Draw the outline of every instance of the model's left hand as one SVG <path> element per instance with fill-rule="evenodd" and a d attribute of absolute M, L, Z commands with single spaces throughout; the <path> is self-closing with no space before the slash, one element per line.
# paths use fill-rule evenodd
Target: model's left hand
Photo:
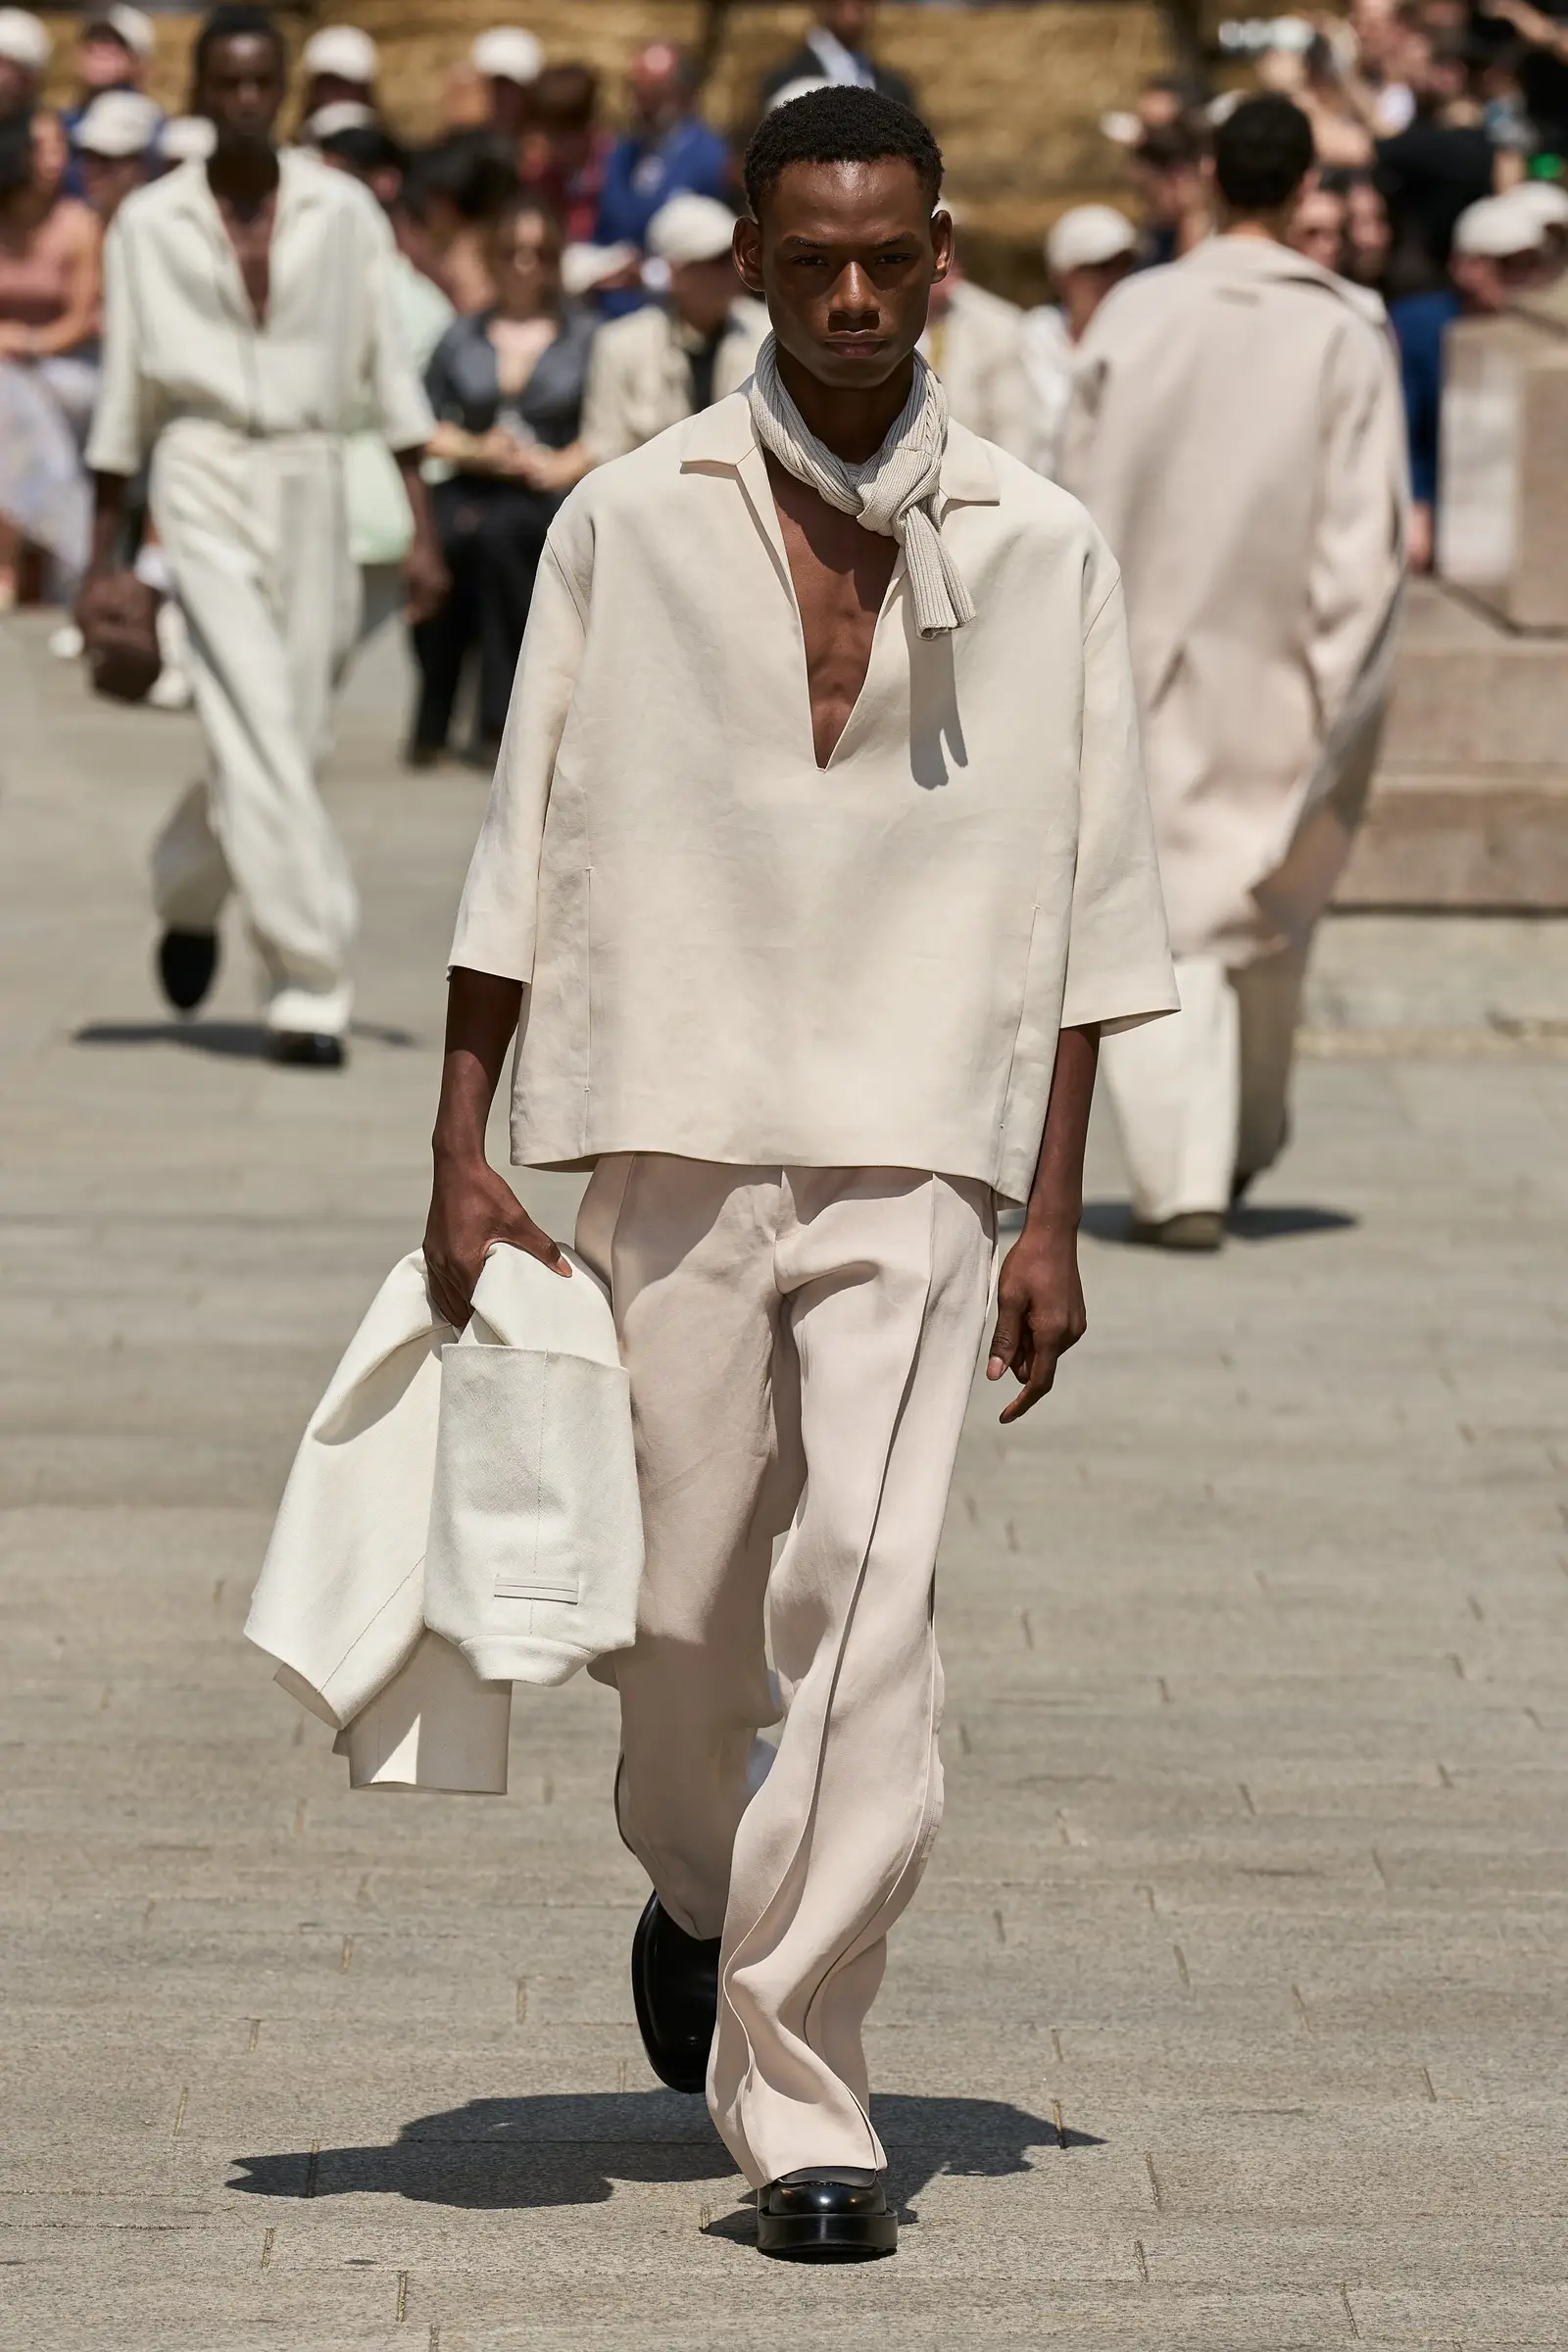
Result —
<path fill-rule="evenodd" d="M 432 617 L 445 602 L 451 587 L 450 574 L 439 547 L 434 539 L 416 536 L 404 562 L 402 575 L 405 594 L 405 613 L 409 624 L 416 625 Z"/>
<path fill-rule="evenodd" d="M 1087 1317 L 1078 1266 L 1075 1231 L 1032 1230 L 1028 1225 L 1006 1256 L 1000 1275 L 997 1322 L 989 1353 L 986 1378 L 995 1381 L 1010 1370 L 1023 1388 L 999 1416 L 1003 1425 L 1016 1421 L 1052 1389 L 1059 1357 L 1086 1334 Z"/>

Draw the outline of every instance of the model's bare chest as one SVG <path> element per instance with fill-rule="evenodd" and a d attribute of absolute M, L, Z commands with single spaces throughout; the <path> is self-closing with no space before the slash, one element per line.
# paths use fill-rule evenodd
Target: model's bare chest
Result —
<path fill-rule="evenodd" d="M 854 516 L 827 506 L 816 494 L 768 458 L 768 469 L 801 619 L 816 763 L 825 768 L 865 682 L 877 621 L 897 559 L 897 543 L 866 530 Z"/>

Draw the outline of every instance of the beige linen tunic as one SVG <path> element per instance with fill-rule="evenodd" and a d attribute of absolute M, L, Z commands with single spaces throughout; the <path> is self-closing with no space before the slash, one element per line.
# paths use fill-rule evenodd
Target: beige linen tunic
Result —
<path fill-rule="evenodd" d="M 192 161 L 125 201 L 106 237 L 103 374 L 86 462 L 97 471 L 132 475 L 168 425 L 189 418 L 250 439 L 341 434 L 369 419 L 395 451 L 422 446 L 431 429 L 430 414 L 400 328 L 395 283 L 396 249 L 381 212 L 357 182 L 292 149 L 281 156 L 266 321 L 258 327 L 234 251 L 200 162 Z"/>
<path fill-rule="evenodd" d="M 942 466 L 942 526 L 978 612 L 954 637 L 919 639 L 901 555 L 877 621 L 864 687 L 825 769 L 816 765 L 800 620 L 771 489 L 745 397 L 737 394 L 587 477 L 564 504 L 547 542 L 494 786 L 459 914 L 452 963 L 529 982 L 514 1079 L 512 1151 L 517 1164 L 570 1163 L 624 1150 L 746 1164 L 898 1166 L 974 1177 L 1022 1200 L 1034 1175 L 1059 1024 L 1127 1024 L 1175 1006 L 1115 567 L 1085 513 L 1059 490 L 956 425 Z"/>
<path fill-rule="evenodd" d="M 592 344 L 583 408 L 582 438 L 598 464 L 629 453 L 692 413 L 691 368 L 679 322 L 665 306 L 654 303 L 600 327 Z M 744 297 L 734 304 L 713 363 L 713 394 L 715 401 L 737 390 L 750 375 L 769 322 L 764 306 Z"/>
<path fill-rule="evenodd" d="M 1306 933 L 1333 889 L 1364 799 L 1402 567 L 1405 488 L 1402 415 L 1392 350 L 1359 290 L 1272 241 L 1224 235 L 1202 244 L 1177 264 L 1128 279 L 1102 305 L 1079 347 L 1061 474 L 1105 533 L 1123 569 L 1146 760 L 1176 953 L 1215 956 L 1236 966 Z"/>

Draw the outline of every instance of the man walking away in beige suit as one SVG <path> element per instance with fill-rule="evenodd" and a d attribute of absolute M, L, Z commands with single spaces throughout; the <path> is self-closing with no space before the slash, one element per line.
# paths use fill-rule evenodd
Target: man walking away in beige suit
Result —
<path fill-rule="evenodd" d="M 350 553 L 343 476 L 344 433 L 371 417 L 396 456 L 415 529 L 404 572 L 413 618 L 435 609 L 446 583 L 417 464 L 432 421 L 398 326 L 392 234 L 367 192 L 298 149 L 278 155 L 272 132 L 287 85 L 281 35 L 263 9 L 219 8 L 197 38 L 195 106 L 216 127 L 215 149 L 125 201 L 107 239 L 103 382 L 88 450 L 97 495 L 94 557 L 81 606 L 88 638 L 117 556 L 127 481 L 151 456 L 150 508 L 189 628 L 193 692 L 209 754 L 209 775 L 183 795 L 153 855 L 161 984 L 178 1010 L 193 1009 L 216 973 L 220 910 L 237 893 L 262 965 L 270 1045 L 274 1059 L 324 1067 L 341 1066 L 352 997 L 346 966 L 358 910 L 345 854 L 316 788 L 335 674 L 355 640 L 359 585 Z"/>
<path fill-rule="evenodd" d="M 751 144 L 737 265 L 773 321 L 750 386 L 585 478 L 551 528 L 494 789 L 458 917 L 426 1257 L 438 1311 L 461 1322 L 492 1241 L 560 1258 L 484 1157 L 487 1111 L 514 1030 L 514 1161 L 593 1163 L 577 1247 L 609 1284 L 630 1383 L 647 1555 L 635 1646 L 602 1663 L 621 1701 L 618 1827 L 655 1886 L 633 1944 L 633 1996 L 651 2064 L 671 2086 L 699 2093 L 758 2193 L 760 2247 L 810 2259 L 894 2251 L 860 2037 L 894 1924 L 915 1891 L 942 1811 L 933 1584 L 937 1543 L 989 1299 L 998 1200 L 1027 1202 L 1024 1230 L 1004 1263 L 988 1371 L 1024 1383 L 1002 1418 L 1029 1409 L 1085 1325 L 1075 1250 L 1086 1121 L 1101 1032 L 1167 1010 L 1174 999 L 1114 565 L 1087 515 L 1067 495 L 948 418 L 942 387 L 915 348 L 951 245 L 935 140 L 910 111 L 872 91 L 830 87 L 768 114 Z"/>
<path fill-rule="evenodd" d="M 768 324 L 765 308 L 745 294 L 733 263 L 734 214 L 716 199 L 686 190 L 669 199 L 653 218 L 648 230 L 649 253 L 669 272 L 666 298 L 604 324 L 595 336 L 584 400 L 582 437 L 597 464 L 627 454 L 673 424 L 736 391 L 749 375 Z"/>
<path fill-rule="evenodd" d="M 1144 745 L 1183 1007 L 1177 1020 L 1108 1044 L 1103 1062 L 1128 1159 L 1137 1237 L 1183 1250 L 1219 1248 L 1230 1203 L 1280 1154 L 1288 1130 L 1287 1091 L 1301 984 L 1312 931 L 1346 858 L 1367 794 L 1392 653 L 1403 561 L 1406 498 L 1400 396 L 1388 338 L 1367 317 L 1363 292 L 1285 245 L 1290 218 L 1313 168 L 1307 118 L 1285 97 L 1247 100 L 1216 130 L 1214 168 L 1222 231 L 1171 266 L 1129 279 L 1100 309 L 1080 348 L 1061 476 L 1093 513 L 1122 564 Z"/>

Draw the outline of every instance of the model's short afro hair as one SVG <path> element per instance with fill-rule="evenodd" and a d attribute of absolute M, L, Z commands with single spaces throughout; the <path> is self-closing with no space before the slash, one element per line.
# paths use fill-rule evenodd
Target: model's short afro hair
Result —
<path fill-rule="evenodd" d="M 910 164 L 931 206 L 936 207 L 944 174 L 941 152 L 929 127 L 911 109 L 880 93 L 851 85 L 834 85 L 806 93 L 766 113 L 754 133 L 745 156 L 742 177 L 753 218 L 760 218 L 761 205 L 788 167 L 798 164 L 874 163 L 895 158 Z"/>

